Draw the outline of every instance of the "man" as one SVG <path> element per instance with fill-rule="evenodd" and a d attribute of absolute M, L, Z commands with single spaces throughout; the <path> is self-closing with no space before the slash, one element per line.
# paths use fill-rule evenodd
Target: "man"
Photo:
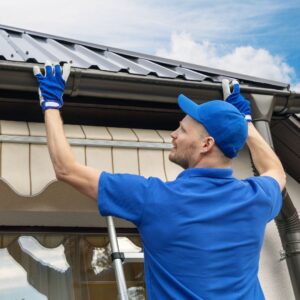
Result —
<path fill-rule="evenodd" d="M 70 184 L 84 194 L 98 201 L 99 212 L 103 215 L 112 215 L 132 221 L 138 228 L 144 244 L 146 285 L 148 299 L 177 299 L 181 300 L 218 299 L 265 299 L 257 277 L 259 256 L 263 240 L 266 223 L 277 215 L 281 206 L 281 191 L 285 184 L 285 173 L 279 160 L 272 150 L 258 133 L 251 122 L 251 113 L 250 104 L 240 95 L 238 83 L 235 83 L 233 93 L 229 91 L 228 85 L 224 84 L 224 91 L 229 95 L 225 101 L 215 100 L 199 105 L 181 94 L 178 99 L 179 106 L 187 114 L 178 127 L 171 135 L 173 146 L 169 159 L 186 169 L 174 181 L 166 183 L 157 178 L 151 177 L 147 179 L 138 175 L 101 173 L 96 170 L 77 163 L 64 134 L 59 109 L 63 106 L 62 94 L 70 70 L 68 65 L 63 66 L 63 75 L 59 64 L 53 69 L 50 63 L 45 68 L 45 77 L 41 74 L 39 68 L 35 67 L 34 72 L 39 82 L 39 90 L 42 108 L 45 114 L 45 119 L 49 150 L 57 178 Z M 244 146 L 246 141 L 257 169 L 261 176 L 239 180 L 232 176 L 231 161 Z"/>

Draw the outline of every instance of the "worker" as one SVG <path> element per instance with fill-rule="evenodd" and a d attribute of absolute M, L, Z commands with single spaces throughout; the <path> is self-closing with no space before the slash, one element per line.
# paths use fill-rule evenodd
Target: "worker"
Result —
<path fill-rule="evenodd" d="M 136 225 L 143 241 L 145 260 L 145 275 L 147 300 L 165 300 L 172 299 L 184 300 L 217 299 L 228 300 L 243 299 L 256 300 L 265 299 L 258 278 L 259 257 L 263 241 L 266 224 L 279 213 L 282 203 L 281 191 L 286 183 L 285 173 L 279 159 L 257 131 L 251 121 L 251 104 L 240 94 L 238 82 L 234 83 L 233 93 L 227 88 L 227 101 L 215 100 L 198 105 L 183 94 L 178 97 L 178 105 L 186 115 L 180 122 L 178 128 L 171 133 L 173 147 L 169 156 L 169 160 L 185 168 L 174 181 L 166 182 L 154 177 L 145 178 L 141 176 L 130 174 L 111 174 L 88 167 L 77 162 L 65 137 L 60 111 L 63 104 L 63 94 L 66 81 L 70 72 L 70 67 L 67 63 L 62 67 L 46 63 L 44 76 L 36 65 L 33 71 L 39 83 L 39 91 L 41 106 L 44 113 L 49 151 L 57 179 L 66 182 L 79 191 L 97 201 L 101 216 L 111 215 L 131 221 Z M 248 145 L 255 165 L 260 175 L 240 180 L 233 176 L 232 160 L 246 144 Z"/>

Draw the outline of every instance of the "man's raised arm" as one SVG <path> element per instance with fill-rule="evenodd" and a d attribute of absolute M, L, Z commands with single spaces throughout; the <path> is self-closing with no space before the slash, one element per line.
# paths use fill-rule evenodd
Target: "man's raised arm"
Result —
<path fill-rule="evenodd" d="M 250 121 L 248 127 L 248 133 L 247 144 L 250 150 L 253 161 L 256 168 L 258 172 L 261 176 L 271 176 L 279 183 L 281 192 L 286 184 L 286 175 L 282 165 L 280 161 L 277 156 L 272 149 L 266 142 L 258 132 L 254 126 Z"/>
<path fill-rule="evenodd" d="M 59 63 L 53 68 L 51 63 L 47 62 L 45 66 L 45 75 L 41 74 L 39 67 L 34 67 L 34 73 L 39 83 L 39 89 L 40 103 L 45 116 L 45 122 L 48 145 L 48 148 L 55 172 L 57 179 L 70 184 L 79 191 L 88 196 L 96 200 L 98 191 L 98 185 L 100 173 L 98 170 L 82 165 L 77 162 L 69 144 L 65 136 L 63 128 L 63 123 L 61 118 L 59 109 L 63 106 L 63 94 L 65 85 L 70 72 L 70 66 L 65 64 L 62 72 Z"/>
<path fill-rule="evenodd" d="M 280 161 L 277 156 L 272 149 L 266 142 L 256 129 L 252 123 L 251 110 L 250 106 L 250 102 L 245 99 L 240 93 L 239 83 L 236 81 L 233 82 L 233 91 L 234 92 L 230 93 L 229 82 L 225 80 L 222 83 L 223 87 L 224 99 L 228 102 L 235 106 L 245 117 L 248 122 L 248 133 L 247 144 L 250 150 L 253 161 L 255 166 L 257 170 L 261 176 L 268 176 L 272 177 L 277 181 L 282 191 L 286 183 L 286 176 L 282 165 Z"/>

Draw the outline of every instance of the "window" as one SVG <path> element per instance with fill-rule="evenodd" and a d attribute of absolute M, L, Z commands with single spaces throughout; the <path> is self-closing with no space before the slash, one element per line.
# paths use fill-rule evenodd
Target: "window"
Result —
<path fill-rule="evenodd" d="M 118 295 L 113 268 L 110 257 L 110 247 L 107 235 L 73 234 L 56 234 L 45 233 L 41 234 L 25 234 L 21 235 L 5 234 L 0 234 L 0 299 L 33 300 L 87 300 L 100 299 L 111 300 L 118 299 Z M 124 270 L 130 300 L 145 300 L 144 270 L 142 263 L 124 263 Z M 140 239 L 137 235 L 130 235 L 119 237 L 120 250 L 127 252 L 138 252 L 142 251 Z"/>

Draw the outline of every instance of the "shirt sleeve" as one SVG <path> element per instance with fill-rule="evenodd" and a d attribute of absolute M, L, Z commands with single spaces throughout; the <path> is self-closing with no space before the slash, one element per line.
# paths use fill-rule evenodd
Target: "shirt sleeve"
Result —
<path fill-rule="evenodd" d="M 111 174 L 103 171 L 99 179 L 98 190 L 98 208 L 102 216 L 106 216 L 110 215 L 122 218 L 132 222 L 138 226 L 141 221 L 145 203 L 147 202 L 149 191 L 149 180 L 141 176 L 129 174 Z"/>
<path fill-rule="evenodd" d="M 269 176 L 257 176 L 255 178 L 258 183 L 264 191 L 267 196 L 268 200 L 270 201 L 271 209 L 270 218 L 269 216 L 268 222 L 275 218 L 279 213 L 281 209 L 282 205 L 282 195 L 279 184 L 273 177 Z"/>

